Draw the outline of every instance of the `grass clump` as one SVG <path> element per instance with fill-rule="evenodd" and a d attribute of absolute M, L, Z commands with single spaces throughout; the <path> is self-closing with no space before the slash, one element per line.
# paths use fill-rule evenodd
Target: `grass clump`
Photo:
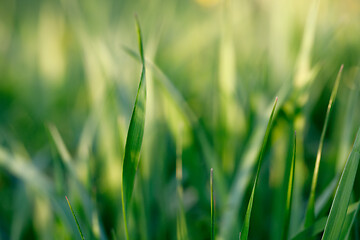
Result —
<path fill-rule="evenodd" d="M 52 2 L 40 0 L 30 6 L 11 1 L 0 3 L 0 175 L 0 239 L 137 239 L 141 240 L 164 239 L 265 239 L 269 240 L 288 239 L 359 239 L 359 155 L 359 124 L 360 54 L 358 26 L 360 8 L 359 4 L 315 0 L 291 2 L 193 0 L 189 1 L 117 1 L 97 2 L 64 1 Z M 136 16 L 136 32 L 132 27 L 134 10 L 141 16 L 141 28 Z"/>

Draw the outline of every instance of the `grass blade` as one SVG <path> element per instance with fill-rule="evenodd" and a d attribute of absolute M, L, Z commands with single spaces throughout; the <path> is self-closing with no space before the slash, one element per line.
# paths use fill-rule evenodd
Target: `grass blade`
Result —
<path fill-rule="evenodd" d="M 214 240 L 215 238 L 215 208 L 214 210 L 215 205 L 213 193 L 213 170 L 211 167 L 210 174 L 210 187 L 211 205 L 211 240 Z"/>
<path fill-rule="evenodd" d="M 337 188 L 336 192 L 326 224 L 324 232 L 322 239 L 327 240 L 339 239 L 344 220 L 345 220 L 346 212 L 349 202 L 355 179 L 360 158 L 360 128 L 359 128 L 352 151 L 347 161 Z"/>
<path fill-rule="evenodd" d="M 296 150 L 296 131 L 294 134 L 293 145 L 291 164 L 289 176 L 287 192 L 285 220 L 283 235 L 282 239 L 285 240 L 288 238 L 288 234 L 290 222 L 291 210 L 292 200 L 293 192 L 294 180 L 295 170 Z"/>
<path fill-rule="evenodd" d="M 319 145 L 316 158 L 314 172 L 312 182 L 310 195 L 305 219 L 305 227 L 311 226 L 315 219 L 315 198 L 316 188 L 318 176 L 321 157 L 324 139 L 328 124 L 329 118 L 334 100 L 335 100 L 343 68 L 342 64 L 338 73 L 331 95 L 328 105 L 327 111 L 326 113 L 325 120 L 320 139 Z"/>
<path fill-rule="evenodd" d="M 140 81 L 136 98 L 131 118 L 126 141 L 124 159 L 123 163 L 122 186 L 122 199 L 123 213 L 125 228 L 126 239 L 130 239 L 129 238 L 126 219 L 127 209 L 130 202 L 131 196 L 133 191 L 135 176 L 138 166 L 140 158 L 140 152 L 143 138 L 144 130 L 145 117 L 146 103 L 146 93 L 145 64 L 143 50 L 143 46 L 140 26 L 138 20 L 136 16 L 136 22 L 138 37 L 139 44 L 139 48 L 142 64 L 142 69 Z"/>
<path fill-rule="evenodd" d="M 79 224 L 75 214 L 69 201 L 66 195 L 65 197 L 71 211 L 75 221 L 80 234 L 82 240 L 83 240 L 85 239 L 83 235 Z"/>
<path fill-rule="evenodd" d="M 318 220 L 311 226 L 307 228 L 298 233 L 293 237 L 290 239 L 295 240 L 299 240 L 308 239 L 315 236 L 323 231 L 326 225 L 327 218 L 325 217 L 323 217 Z M 347 218 L 350 217 L 352 218 L 354 213 L 355 213 L 360 206 L 360 201 L 359 201 L 350 205 L 347 210 L 347 214 L 346 216 Z"/>
<path fill-rule="evenodd" d="M 189 239 L 188 234 L 185 211 L 184 206 L 183 190 L 182 183 L 182 130 L 182 126 L 179 131 L 179 139 L 177 140 L 176 153 L 177 157 L 176 158 L 176 169 L 177 189 L 178 203 L 177 218 L 177 240 L 187 240 Z"/>
<path fill-rule="evenodd" d="M 360 204 L 353 208 L 354 210 L 352 214 L 348 214 L 345 220 L 340 237 L 340 239 L 349 239 L 349 237 L 351 233 L 351 229 L 352 229 L 356 219 L 358 213 L 360 209 Z M 349 206 L 348 211 L 348 213 L 350 208 L 353 205 Z"/>
<path fill-rule="evenodd" d="M 264 153 L 267 142 L 271 128 L 273 120 L 273 117 L 278 99 L 277 96 L 271 113 L 267 127 L 260 152 L 258 163 L 258 166 L 251 194 L 246 213 L 241 233 L 240 238 L 240 240 L 247 240 L 250 226 L 250 220 L 253 202 L 254 202 L 254 196 L 258 180 L 260 173 Z"/>
<path fill-rule="evenodd" d="M 162 70 L 159 66 L 152 62 L 147 61 L 149 67 L 153 70 L 157 77 L 158 78 L 154 78 L 161 87 L 174 105 L 181 110 L 185 117 L 184 121 L 188 121 L 192 128 L 197 141 L 199 142 L 206 164 L 216 170 L 219 170 L 215 176 L 217 197 L 219 203 L 223 202 L 226 197 L 227 188 L 226 181 L 225 177 L 219 163 L 220 160 L 213 148 L 210 142 L 207 138 L 206 134 L 204 130 L 199 122 L 198 118 L 194 112 L 188 104 L 184 97 L 173 84 L 171 80 Z M 138 54 L 130 48 L 124 47 L 124 51 L 137 60 L 139 60 Z"/>

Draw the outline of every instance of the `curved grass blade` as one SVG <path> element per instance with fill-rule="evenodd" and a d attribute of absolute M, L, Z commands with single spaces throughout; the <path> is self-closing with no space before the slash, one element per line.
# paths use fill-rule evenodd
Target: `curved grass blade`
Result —
<path fill-rule="evenodd" d="M 291 210 L 292 200 L 293 192 L 294 180 L 295 170 L 296 150 L 296 132 L 295 130 L 293 142 L 293 147 L 291 163 L 290 171 L 289 176 L 287 192 L 285 219 L 285 223 L 284 228 L 283 235 L 282 239 L 285 240 L 288 238 L 288 234 L 290 222 Z"/>
<path fill-rule="evenodd" d="M 210 174 L 210 188 L 211 206 L 211 240 L 214 240 L 215 238 L 215 206 L 214 198 L 213 193 L 213 170 L 211 167 Z"/>
<path fill-rule="evenodd" d="M 240 238 L 240 240 L 247 240 L 250 226 L 250 220 L 252 208 L 254 200 L 254 196 L 258 180 L 260 173 L 264 153 L 267 142 L 271 128 L 274 114 L 278 99 L 277 96 L 271 113 L 267 127 L 261 148 L 259 157 L 257 170 L 251 194 L 246 213 L 241 233 Z"/>
<path fill-rule="evenodd" d="M 127 136 L 125 148 L 125 152 L 123 164 L 122 185 L 122 199 L 123 213 L 125 229 L 126 239 L 129 239 L 126 218 L 127 211 L 131 198 L 131 196 L 133 191 L 135 176 L 138 166 L 140 158 L 140 152 L 143 138 L 144 130 L 145 117 L 146 103 L 146 94 L 145 63 L 144 59 L 143 46 L 140 26 L 138 20 L 136 16 L 136 24 L 138 36 L 140 56 L 141 56 L 142 68 L 141 76 L 137 94 L 131 118 Z"/>
<path fill-rule="evenodd" d="M 198 120 L 198 118 L 186 101 L 184 97 L 173 84 L 170 78 L 161 70 L 159 66 L 152 62 L 147 61 L 148 65 L 154 72 L 158 76 L 153 80 L 157 80 L 160 85 L 164 91 L 169 97 L 173 102 L 175 106 L 179 108 L 186 118 L 186 120 L 191 124 L 196 140 L 200 143 L 201 149 L 203 153 L 206 164 L 216 170 L 219 170 L 215 176 L 215 180 L 217 184 L 215 185 L 219 204 L 220 203 L 224 202 L 227 194 L 227 189 L 226 180 L 224 175 L 221 170 L 220 163 L 219 165 L 220 160 L 210 143 L 206 135 L 204 130 Z M 124 47 L 124 51 L 137 60 L 139 60 L 138 54 L 130 48 Z"/>
<path fill-rule="evenodd" d="M 345 219 L 347 209 L 349 202 L 355 179 L 360 158 L 360 128 L 359 128 L 352 151 L 347 161 L 344 169 L 342 173 L 330 211 L 326 224 L 322 240 L 332 240 L 339 239 L 341 232 L 342 227 Z"/>
<path fill-rule="evenodd" d="M 305 229 L 298 233 L 293 237 L 290 239 L 295 240 L 301 240 L 308 239 L 315 236 L 323 231 L 326 225 L 327 217 L 323 217 L 318 220 L 311 226 Z M 355 213 L 360 206 L 360 201 L 359 201 L 352 204 L 348 207 L 347 212 L 346 218 L 352 218 L 354 213 Z"/>
<path fill-rule="evenodd" d="M 332 91 L 331 96 L 329 101 L 324 124 L 321 135 L 318 149 L 315 164 L 314 172 L 312 182 L 310 195 L 308 203 L 307 210 L 305 218 L 305 227 L 307 227 L 311 225 L 315 220 L 315 198 L 316 188 L 318 176 L 321 157 L 324 139 L 328 124 L 329 118 L 334 100 L 335 100 L 343 68 L 343 64 L 341 66 L 336 79 L 335 84 Z"/>
<path fill-rule="evenodd" d="M 80 234 L 82 240 L 83 240 L 85 239 L 83 235 L 79 224 L 75 214 L 69 201 L 66 195 L 65 197 L 71 211 L 77 226 L 78 230 L 79 230 L 79 234 Z"/>

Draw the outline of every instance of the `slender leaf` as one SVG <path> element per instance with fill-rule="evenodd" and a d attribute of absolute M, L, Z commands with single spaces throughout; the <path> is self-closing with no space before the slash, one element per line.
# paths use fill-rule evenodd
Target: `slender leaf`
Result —
<path fill-rule="evenodd" d="M 145 64 L 143 50 L 143 46 L 140 27 L 138 19 L 136 18 L 137 33 L 138 33 L 139 48 L 142 64 L 142 69 L 140 81 L 136 98 L 131 118 L 126 141 L 124 159 L 123 163 L 122 186 L 122 199 L 123 213 L 125 228 L 126 239 L 129 239 L 126 217 L 127 211 L 131 198 L 132 193 L 133 191 L 135 176 L 139 164 L 140 156 L 140 152 L 143 138 L 144 130 L 145 117 L 146 103 L 146 93 Z"/>
<path fill-rule="evenodd" d="M 219 164 L 220 160 L 207 137 L 205 131 L 202 127 L 198 120 L 198 118 L 186 101 L 184 97 L 173 84 L 169 77 L 161 70 L 159 66 L 152 62 L 147 61 L 148 65 L 154 72 L 158 76 L 153 80 L 157 80 L 160 85 L 169 98 L 176 107 L 179 108 L 184 115 L 186 119 L 183 119 L 190 123 L 194 132 L 196 139 L 200 144 L 207 165 L 213 168 L 217 173 L 214 177 L 217 184 L 215 185 L 218 199 L 220 203 L 224 201 L 226 194 L 227 187 L 225 183 L 225 177 L 221 169 Z M 138 54 L 130 48 L 124 47 L 124 51 L 134 58 L 139 60 Z"/>
<path fill-rule="evenodd" d="M 324 123 L 321 135 L 318 149 L 316 158 L 315 165 L 312 182 L 310 195 L 308 203 L 306 215 L 305 220 L 305 227 L 309 226 L 314 222 L 315 218 L 315 198 L 316 188 L 319 170 L 322 151 L 325 136 L 332 107 L 334 101 L 336 97 L 337 92 L 343 68 L 342 64 L 339 71 L 332 91 L 331 96 L 329 101 Z"/>
<path fill-rule="evenodd" d="M 325 240 L 332 240 L 339 239 L 341 232 L 342 227 L 345 219 L 346 213 L 354 183 L 355 179 L 360 158 L 360 128 L 359 128 L 352 151 L 347 161 L 344 169 L 342 173 L 330 211 L 330 213 L 327 220 L 326 225 L 322 239 Z"/>
<path fill-rule="evenodd" d="M 283 231 L 283 235 L 282 239 L 285 240 L 288 238 L 289 227 L 290 223 L 291 209 L 293 192 L 294 180 L 295 170 L 296 150 L 296 132 L 294 133 L 293 146 L 292 155 L 290 171 L 289 176 L 287 192 L 285 219 L 284 229 Z"/>
<path fill-rule="evenodd" d="M 65 197 L 71 211 L 77 226 L 78 230 L 79 230 L 79 234 L 80 234 L 82 240 L 83 240 L 85 239 L 83 235 L 78 221 L 75 214 L 69 201 L 66 195 Z"/>
<path fill-rule="evenodd" d="M 260 152 L 258 161 L 258 165 L 254 183 L 253 186 L 251 194 L 246 213 L 241 233 L 240 238 L 242 240 L 247 240 L 250 226 L 250 220 L 252 208 L 254 200 L 254 196 L 258 180 L 260 173 L 261 168 L 266 145 L 267 143 L 273 120 L 273 117 L 278 99 L 277 96 L 269 119 L 269 120 L 265 134 Z"/>

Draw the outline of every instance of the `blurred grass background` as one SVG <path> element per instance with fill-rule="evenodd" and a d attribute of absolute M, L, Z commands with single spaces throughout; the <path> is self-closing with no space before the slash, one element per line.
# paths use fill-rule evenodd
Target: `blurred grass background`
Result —
<path fill-rule="evenodd" d="M 359 73 L 360 39 L 360 3 L 354 0 L 336 1 L 292 1 L 278 0 L 234 1 L 226 0 L 130 1 L 13 0 L 0 2 L 0 239 L 74 239 L 79 237 L 64 197 L 68 196 L 87 239 L 112 239 L 112 235 L 124 240 L 120 188 L 124 145 L 141 69 L 137 54 L 137 39 L 134 22 L 134 13 L 138 14 L 142 27 L 147 63 L 147 107 L 144 140 L 128 226 L 132 239 L 176 239 L 180 230 L 181 239 L 210 239 L 210 211 L 209 170 L 214 166 L 214 191 L 216 202 L 216 234 L 219 239 L 236 239 L 240 230 L 251 188 L 253 171 L 275 95 L 279 97 L 279 107 L 266 153 L 255 199 L 250 232 L 250 239 L 280 239 L 284 218 L 284 175 L 291 157 L 291 140 L 294 129 L 298 132 L 298 142 L 293 211 L 291 218 L 290 237 L 301 229 L 309 193 L 316 154 L 329 98 L 340 65 L 344 63 L 344 71 L 325 139 L 317 189 L 319 196 L 342 171 L 360 122 Z M 327 215 L 330 205 L 329 200 L 319 211 L 319 215 Z M 360 191 L 355 186 L 353 200 L 359 199 Z"/>

